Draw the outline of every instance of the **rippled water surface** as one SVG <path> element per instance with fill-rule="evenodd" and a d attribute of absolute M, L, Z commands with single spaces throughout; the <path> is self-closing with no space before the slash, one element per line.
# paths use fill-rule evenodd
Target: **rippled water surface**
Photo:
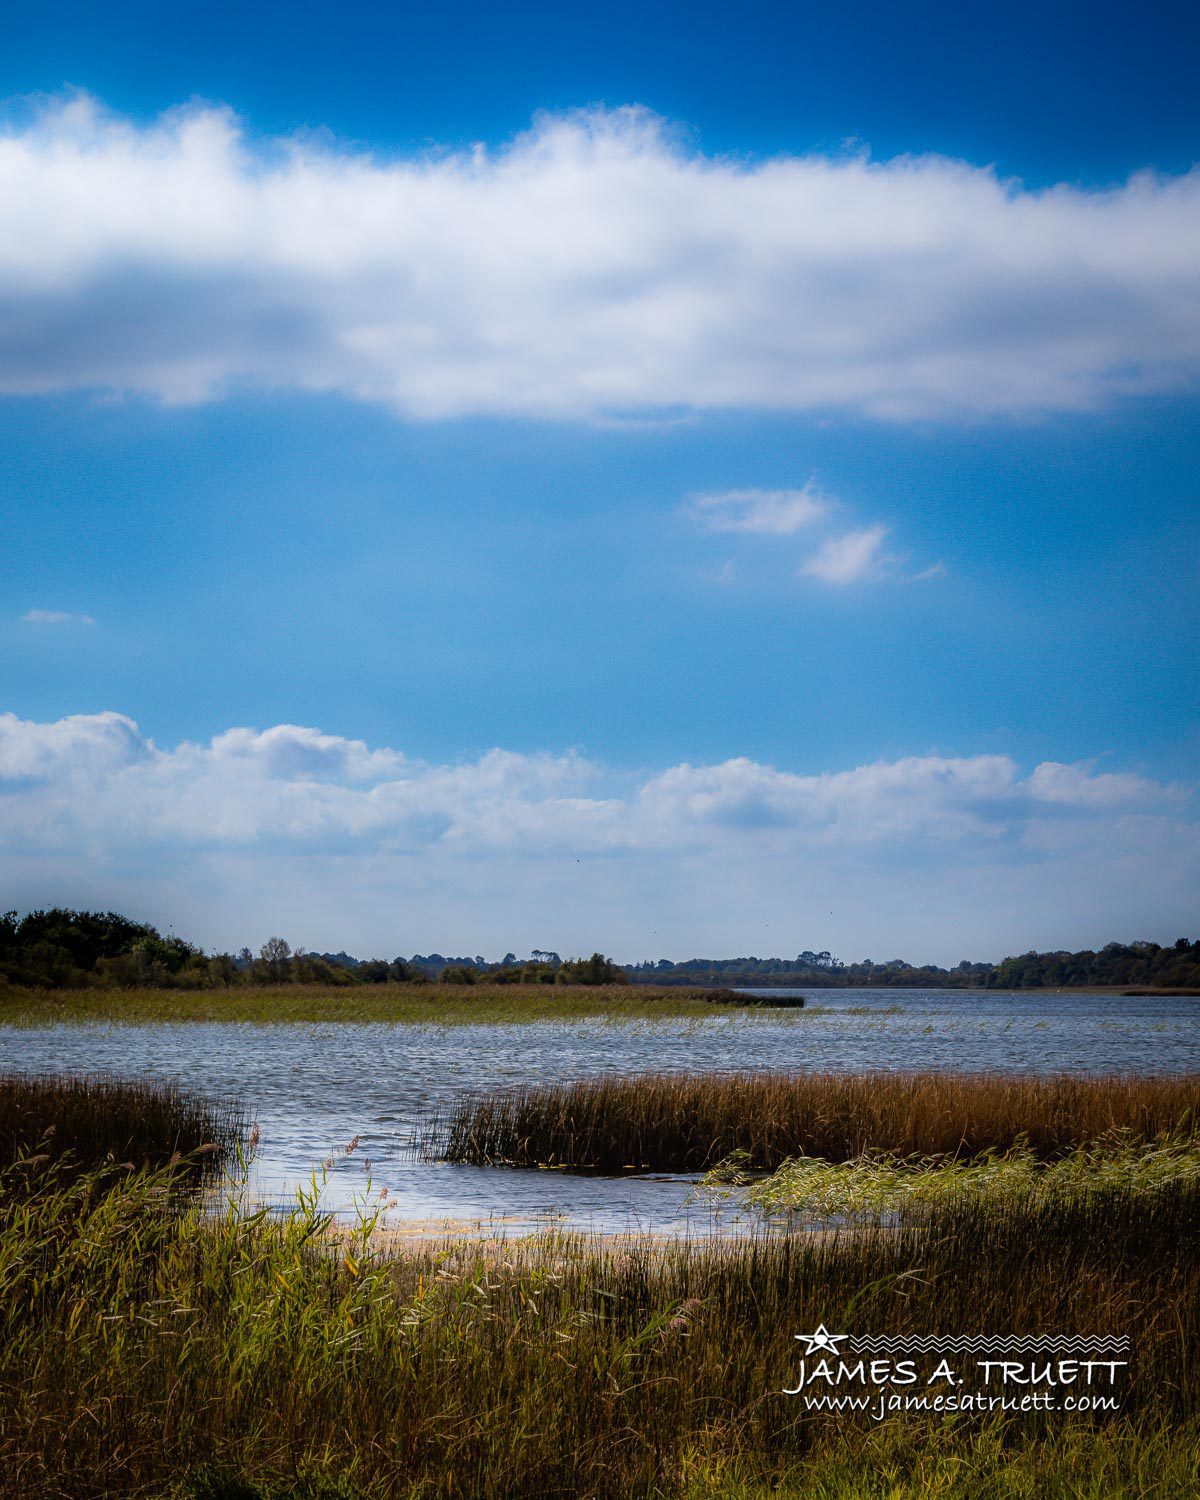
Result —
<path fill-rule="evenodd" d="M 262 1195 L 285 1202 L 331 1156 L 323 1201 L 344 1213 L 366 1192 L 368 1161 L 374 1192 L 386 1185 L 391 1218 L 504 1224 L 516 1232 L 554 1219 L 582 1229 L 700 1232 L 737 1226 L 689 1203 L 690 1182 L 670 1177 L 607 1178 L 418 1161 L 409 1146 L 420 1120 L 469 1092 L 508 1084 L 577 1078 L 605 1072 L 688 1071 L 909 1069 L 1184 1072 L 1200 1069 L 1200 998 L 1128 998 L 1109 994 L 844 990 L 809 993 L 808 1009 L 725 1013 L 698 1021 L 578 1022 L 463 1026 L 203 1024 L 0 1028 L 0 1061 L 7 1070 L 86 1071 L 169 1079 L 212 1094 L 237 1096 L 253 1111 L 262 1132 L 253 1185 Z M 357 1134 L 360 1146 L 348 1158 L 338 1150 Z"/>

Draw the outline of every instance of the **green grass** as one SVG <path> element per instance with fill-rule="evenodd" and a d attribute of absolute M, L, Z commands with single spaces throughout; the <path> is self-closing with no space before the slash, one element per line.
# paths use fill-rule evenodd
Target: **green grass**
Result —
<path fill-rule="evenodd" d="M 1055 1157 L 1080 1144 L 1124 1131 L 1145 1142 L 1167 1133 L 1193 1134 L 1200 1123 L 1200 1075 L 1173 1077 L 903 1073 L 850 1074 L 654 1074 L 605 1076 L 577 1082 L 508 1089 L 465 1100 L 445 1121 L 430 1122 L 430 1141 L 452 1161 L 571 1167 L 612 1172 L 634 1169 L 706 1171 L 736 1152 L 749 1170 L 773 1170 L 789 1158 L 812 1157 L 845 1162 L 880 1150 L 898 1156 L 963 1158 L 1021 1147 L 1040 1159 Z"/>
<path fill-rule="evenodd" d="M 936 1205 L 918 1228 L 719 1243 L 630 1244 L 552 1237 L 512 1244 L 456 1242 L 393 1251 L 366 1210 L 349 1238 L 334 1242 L 313 1200 L 283 1218 L 231 1208 L 220 1218 L 164 1212 L 160 1173 L 108 1174 L 104 1191 L 49 1169 L 36 1196 L 9 1192 L 12 1169 L 0 1174 L 0 1494 L 20 1496 L 369 1497 L 665 1497 L 801 1495 L 1184 1495 L 1196 1492 L 1200 1403 L 1200 1188 L 1180 1180 L 1147 1197 L 1111 1186 L 1050 1201 L 1025 1198 L 987 1205 L 963 1195 Z M 1120 1414 L 1095 1419 L 1035 1414 L 1002 1422 L 912 1420 L 884 1423 L 805 1412 L 781 1391 L 795 1376 L 798 1332 L 820 1324 L 859 1332 L 1132 1332 L 1137 1350 Z"/>
<path fill-rule="evenodd" d="M 551 1021 L 699 1018 L 746 1009 L 756 1011 L 771 1003 L 758 997 L 733 996 L 733 992 L 653 988 L 644 986 L 508 985 L 459 985 L 432 983 L 347 986 L 291 985 L 195 990 L 169 989 L 118 989 L 0 990 L 0 1024 L 32 1026 L 59 1024 L 205 1022 L 273 1023 L 368 1022 L 463 1024 Z M 803 1010 L 786 1012 L 802 1016 Z"/>
<path fill-rule="evenodd" d="M 1195 1137 L 1165 1137 L 1149 1143 L 1123 1132 L 1078 1148 L 1047 1162 L 1020 1144 L 1007 1152 L 985 1152 L 966 1160 L 898 1156 L 873 1152 L 843 1163 L 809 1157 L 787 1160 L 765 1177 L 746 1173 L 744 1154 L 735 1154 L 706 1175 L 700 1194 L 724 1198 L 737 1196 L 764 1215 L 802 1213 L 813 1219 L 867 1219 L 889 1215 L 912 1216 L 953 1198 L 969 1195 L 997 1206 L 1024 1198 L 1056 1199 L 1101 1191 L 1114 1191 L 1145 1198 L 1182 1182 L 1200 1186 L 1200 1146 Z"/>

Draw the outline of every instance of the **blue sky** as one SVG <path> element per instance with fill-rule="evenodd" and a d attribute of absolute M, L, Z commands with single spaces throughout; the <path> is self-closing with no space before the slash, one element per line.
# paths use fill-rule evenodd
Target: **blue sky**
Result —
<path fill-rule="evenodd" d="M 743 7 L 467 8 L 162 8 L 51 6 L 10 21 L 0 173 L 0 690 L 0 869 L 10 902 L 125 905 L 213 944 L 260 943 L 271 929 L 313 946 L 376 951 L 606 948 L 622 957 L 801 950 L 946 960 L 1190 931 L 1197 899 L 1197 439 L 1200 434 L 1200 119 L 1193 101 L 1200 21 L 1181 7 L 1025 7 Z"/>

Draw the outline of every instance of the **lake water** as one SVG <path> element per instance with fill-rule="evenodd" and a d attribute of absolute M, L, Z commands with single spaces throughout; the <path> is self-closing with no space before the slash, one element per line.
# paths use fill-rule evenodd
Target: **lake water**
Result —
<path fill-rule="evenodd" d="M 423 1162 L 411 1148 L 421 1120 L 467 1094 L 504 1085 L 573 1079 L 609 1072 L 675 1071 L 924 1069 L 1176 1073 L 1200 1070 L 1200 998 L 1136 998 L 1074 992 L 808 991 L 808 1009 L 723 1013 L 698 1021 L 603 1021 L 465 1026 L 192 1024 L 147 1026 L 0 1027 L 0 1068 L 24 1071 L 81 1071 L 167 1079 L 212 1095 L 237 1097 L 253 1112 L 261 1132 L 252 1188 L 266 1199 L 285 1204 L 329 1158 L 322 1202 L 344 1215 L 366 1194 L 369 1168 L 373 1192 L 387 1186 L 388 1222 L 435 1221 L 520 1232 L 552 1222 L 601 1232 L 726 1233 L 741 1227 L 737 1215 L 688 1204 L 692 1182 L 673 1177 L 604 1177 Z M 349 1157 L 340 1150 L 357 1134 L 360 1145 Z"/>

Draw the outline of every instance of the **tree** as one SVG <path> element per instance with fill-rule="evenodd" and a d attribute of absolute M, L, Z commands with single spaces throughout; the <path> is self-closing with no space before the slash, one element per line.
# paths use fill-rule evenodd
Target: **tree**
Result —
<path fill-rule="evenodd" d="M 595 952 L 590 959 L 572 959 L 561 965 L 556 976 L 559 983 L 597 985 L 629 982 L 627 973 L 609 958 L 599 952 Z"/>
<path fill-rule="evenodd" d="M 272 982 L 280 982 L 287 978 L 290 970 L 291 948 L 287 941 L 278 936 L 272 936 L 265 942 L 260 951 L 260 958 L 266 967 L 268 976 Z"/>
<path fill-rule="evenodd" d="M 231 986 L 237 974 L 237 967 L 232 955 L 225 953 L 219 953 L 212 956 L 208 962 L 209 973 L 214 981 L 225 987 Z"/>

